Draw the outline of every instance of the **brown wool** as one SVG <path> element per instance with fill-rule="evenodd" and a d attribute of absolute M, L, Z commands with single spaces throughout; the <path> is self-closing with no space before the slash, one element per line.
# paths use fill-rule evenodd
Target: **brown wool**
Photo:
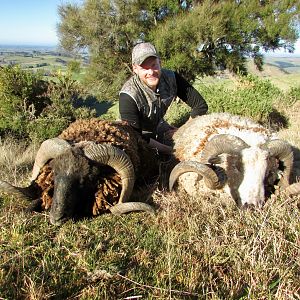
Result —
<path fill-rule="evenodd" d="M 133 129 L 125 122 L 121 122 L 102 120 L 95 118 L 87 120 L 78 120 L 71 124 L 58 136 L 73 145 L 82 141 L 92 141 L 96 143 L 105 143 L 110 144 L 124 151 L 130 158 L 134 166 L 135 172 L 138 176 L 147 177 L 148 173 L 153 174 L 154 165 L 157 163 L 156 158 L 149 149 L 145 141 L 141 139 L 134 129 Z M 99 178 L 97 184 L 97 191 L 95 194 L 95 199 L 92 205 L 90 214 L 94 216 L 98 215 L 104 212 L 108 211 L 109 207 L 118 203 L 122 188 L 122 183 L 119 174 L 114 172 L 106 174 L 104 178 Z M 54 179 L 52 170 L 47 163 L 41 170 L 36 182 L 42 190 L 42 208 L 47 210 L 51 208 L 54 186 Z M 146 159 L 151 171 L 149 172 L 144 163 L 141 169 L 141 158 Z M 150 157 L 145 158 L 145 155 Z"/>

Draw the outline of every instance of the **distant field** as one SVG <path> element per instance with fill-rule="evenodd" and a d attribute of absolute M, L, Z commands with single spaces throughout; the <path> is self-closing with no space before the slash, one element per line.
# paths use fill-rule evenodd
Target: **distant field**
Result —
<path fill-rule="evenodd" d="M 296 73 L 300 73 L 300 57 L 267 57 L 266 59 L 265 57 L 265 62 L 266 66 L 275 67 L 279 68 L 282 72 L 290 74 Z"/>
<path fill-rule="evenodd" d="M 299 87 L 300 83 L 300 57 L 265 57 L 263 71 L 258 71 L 254 64 L 252 60 L 248 60 L 247 66 L 248 72 L 255 75 L 260 77 L 271 81 L 274 85 L 283 90 L 286 90 L 292 87 Z M 225 71 L 217 76 L 211 77 L 211 76 L 200 78 L 197 80 L 196 84 L 224 84 L 229 86 L 234 85 L 235 77 Z"/>
<path fill-rule="evenodd" d="M 12 65 L 19 64 L 23 69 L 34 70 L 41 70 L 46 76 L 58 70 L 66 71 L 69 61 L 78 60 L 81 62 L 81 72 L 74 77 L 79 80 L 85 72 L 85 67 L 87 64 L 87 57 L 75 58 L 52 49 L 46 49 L 42 50 L 37 48 L 37 50 L 33 49 L 20 48 L 14 49 L 13 48 L 5 49 L 0 47 L 0 65 Z M 300 82 L 300 57 L 291 57 L 265 56 L 264 70 L 260 72 L 256 69 L 252 61 L 250 59 L 247 65 L 249 72 L 256 75 L 270 80 L 275 85 L 284 90 L 293 87 L 299 86 Z M 230 84 L 232 81 L 232 76 L 228 72 L 216 77 L 206 77 L 203 79 L 198 80 L 204 83 L 226 83 Z"/>
<path fill-rule="evenodd" d="M 66 71 L 69 61 L 79 61 L 81 64 L 81 68 L 84 68 L 86 64 L 86 61 L 84 57 L 73 57 L 69 55 L 53 50 L 50 51 L 46 50 L 39 51 L 32 49 L 13 49 L 5 50 L 0 47 L 0 66 L 13 65 L 20 65 L 22 69 L 34 70 L 35 71 L 40 70 L 47 75 L 58 70 Z"/>
<path fill-rule="evenodd" d="M 269 56 L 265 58 L 265 63 L 262 72 L 259 72 L 251 61 L 249 61 L 248 66 L 248 70 L 252 73 L 264 78 L 268 79 L 275 85 L 284 90 L 291 87 L 295 87 L 300 85 L 300 57 L 273 57 Z"/>

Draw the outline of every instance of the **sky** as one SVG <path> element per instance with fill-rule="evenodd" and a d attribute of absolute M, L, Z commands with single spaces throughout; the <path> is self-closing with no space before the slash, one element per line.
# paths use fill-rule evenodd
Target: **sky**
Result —
<path fill-rule="evenodd" d="M 28 45 L 55 46 L 59 42 L 56 33 L 56 26 L 59 21 L 58 12 L 58 6 L 62 4 L 71 3 L 82 3 L 82 0 L 0 0 L 0 45 Z"/>
<path fill-rule="evenodd" d="M 58 40 L 56 30 L 57 23 L 59 22 L 58 11 L 58 5 L 69 3 L 75 4 L 73 3 L 81 4 L 85 0 L 0 0 L 0 45 L 28 45 L 51 46 L 55 46 L 58 44 Z M 300 38 L 295 45 L 296 49 L 294 55 L 300 55 Z M 287 53 L 283 51 L 276 51 L 275 54 Z"/>

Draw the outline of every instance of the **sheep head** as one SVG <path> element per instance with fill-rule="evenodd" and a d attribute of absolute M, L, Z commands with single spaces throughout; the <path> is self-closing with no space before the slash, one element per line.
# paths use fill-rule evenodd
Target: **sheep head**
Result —
<path fill-rule="evenodd" d="M 189 176 L 183 177 L 181 181 L 184 188 L 188 193 L 191 188 L 197 186 L 197 181 L 203 178 L 206 186 L 211 189 L 223 189 L 229 193 L 239 206 L 243 206 L 252 205 L 260 207 L 264 204 L 267 194 L 274 191 L 274 186 L 278 185 L 284 188 L 289 187 L 289 179 L 293 162 L 293 155 L 291 147 L 287 142 L 280 140 L 271 140 L 261 145 L 249 145 L 239 137 L 228 134 L 217 134 L 207 142 L 202 151 L 199 161 L 181 161 L 172 171 L 170 176 L 169 187 L 171 189 L 178 178 L 188 172 L 196 172 L 198 176 Z M 293 192 L 297 189 L 294 186 Z"/>

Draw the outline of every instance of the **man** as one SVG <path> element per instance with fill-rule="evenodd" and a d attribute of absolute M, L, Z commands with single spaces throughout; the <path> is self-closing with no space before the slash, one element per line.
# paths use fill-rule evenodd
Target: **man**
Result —
<path fill-rule="evenodd" d="M 204 114 L 206 113 L 208 108 L 206 102 L 198 92 L 184 79 L 177 73 L 170 70 L 162 69 L 159 56 L 154 46 L 150 43 L 139 43 L 132 49 L 132 67 L 134 74 L 124 85 L 120 91 L 119 102 L 120 119 L 128 122 L 134 129 L 138 130 L 149 143 L 150 146 L 157 149 L 160 153 L 167 154 L 172 154 L 172 147 L 164 143 L 165 139 L 170 139 L 176 130 L 176 128 L 168 124 L 163 118 L 167 110 L 171 103 L 177 96 L 192 108 L 191 117 Z"/>

